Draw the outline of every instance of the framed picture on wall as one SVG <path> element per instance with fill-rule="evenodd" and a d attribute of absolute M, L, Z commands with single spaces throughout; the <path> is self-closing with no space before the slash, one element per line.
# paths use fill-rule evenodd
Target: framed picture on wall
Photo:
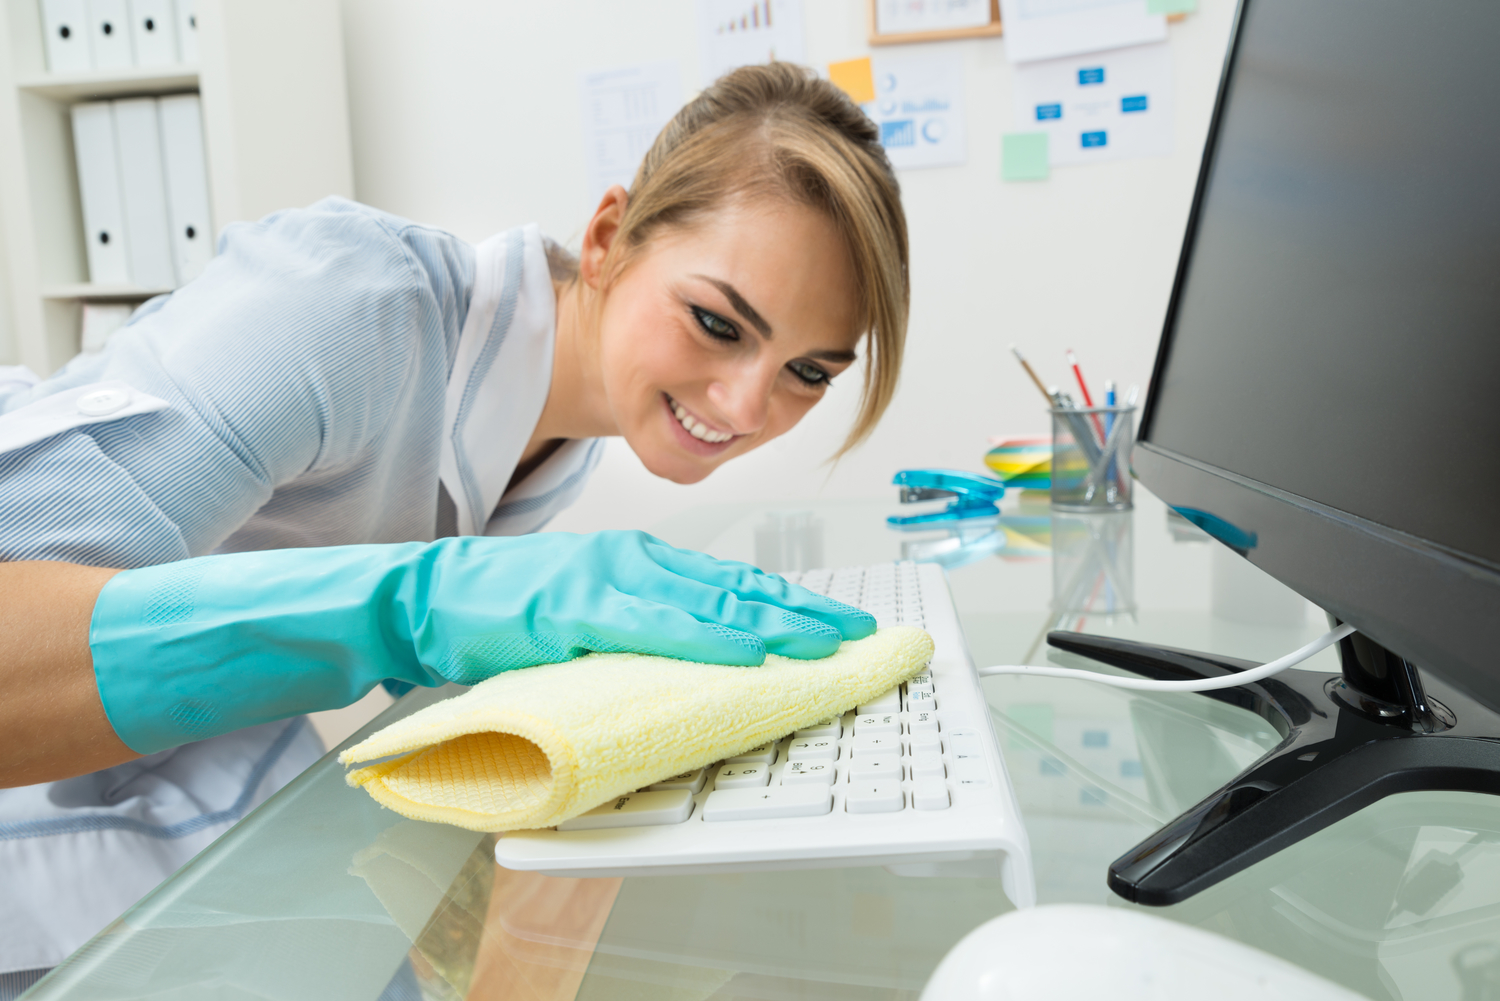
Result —
<path fill-rule="evenodd" d="M 874 45 L 913 43 L 1000 35 L 1002 30 L 999 0 L 869 0 L 869 44 Z"/>

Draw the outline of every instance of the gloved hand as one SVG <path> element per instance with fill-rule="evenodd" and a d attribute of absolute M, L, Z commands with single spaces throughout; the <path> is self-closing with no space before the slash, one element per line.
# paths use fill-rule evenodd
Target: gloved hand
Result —
<path fill-rule="evenodd" d="M 592 651 L 649 653 L 709 663 L 759 665 L 767 651 L 804 660 L 828 656 L 845 640 L 874 633 L 874 617 L 747 566 L 677 549 L 639 531 L 584 535 L 550 533 L 511 538 L 465 537 L 422 543 L 281 550 L 212 556 L 122 572 L 105 584 L 92 615 L 90 642 L 101 700 L 114 730 L 131 749 L 143 754 L 294 714 L 348 706 L 386 678 L 417 685 L 473 684 L 506 670 L 568 660 Z"/>

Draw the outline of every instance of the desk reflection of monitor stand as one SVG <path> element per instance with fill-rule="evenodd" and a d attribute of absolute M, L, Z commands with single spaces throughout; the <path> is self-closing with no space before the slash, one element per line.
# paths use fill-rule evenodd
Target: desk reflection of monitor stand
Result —
<path fill-rule="evenodd" d="M 1444 685 L 1432 685 L 1439 698 L 1428 696 L 1415 666 L 1357 633 L 1339 642 L 1342 674 L 1289 670 L 1257 683 L 1200 694 L 1261 715 L 1283 737 L 1282 743 L 1232 780 L 1109 865 L 1108 884 L 1118 895 L 1142 905 L 1175 904 L 1386 796 L 1408 791 L 1441 790 L 1500 794 L 1500 715 Z M 1157 680 L 1219 677 L 1260 666 L 1253 662 L 1092 635 L 1057 631 L 1048 634 L 1049 645 Z"/>

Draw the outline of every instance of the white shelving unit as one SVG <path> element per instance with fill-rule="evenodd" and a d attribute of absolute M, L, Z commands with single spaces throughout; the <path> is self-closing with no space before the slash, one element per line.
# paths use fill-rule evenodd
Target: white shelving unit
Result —
<path fill-rule="evenodd" d="M 69 113 L 70 106 L 85 99 L 200 92 L 215 234 L 233 221 L 254 220 L 276 209 L 305 205 L 327 195 L 353 196 L 353 176 L 338 0 L 195 0 L 200 64 L 83 75 L 52 75 L 47 72 L 39 0 L 0 0 L 0 225 L 2 240 L 0 285 L 9 297 L 10 323 L 21 363 L 44 375 L 54 371 L 78 352 L 81 303 L 88 300 L 136 301 L 168 290 L 89 283 Z"/>

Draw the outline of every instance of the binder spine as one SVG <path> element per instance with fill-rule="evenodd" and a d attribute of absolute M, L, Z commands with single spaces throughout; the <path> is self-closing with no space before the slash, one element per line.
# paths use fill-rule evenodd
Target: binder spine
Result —
<path fill-rule="evenodd" d="M 124 222 L 112 112 L 108 102 L 76 104 L 71 110 L 77 168 L 86 237 L 85 242 L 91 282 L 98 284 L 126 284 L 130 282 L 127 252 L 128 240 Z"/>
<path fill-rule="evenodd" d="M 126 227 L 130 235 L 128 243 L 129 272 L 134 283 L 145 288 L 170 288 L 176 285 L 168 221 L 161 140 L 156 100 L 151 97 L 113 101 L 117 148 L 119 152 L 120 182 Z"/>
<path fill-rule="evenodd" d="M 198 95 L 181 95 L 159 99 L 159 108 L 168 205 L 172 231 L 172 244 L 178 286 L 186 284 L 201 273 L 213 255 L 213 231 L 210 216 L 210 197 L 204 148 L 200 101 Z"/>
<path fill-rule="evenodd" d="M 176 19 L 172 0 L 129 0 L 129 5 L 136 66 L 168 66 L 178 63 L 178 47 L 176 37 Z"/>
<path fill-rule="evenodd" d="M 87 0 L 91 32 L 91 43 L 94 70 L 109 70 L 128 69 L 135 65 L 128 7 L 126 0 Z"/>
<path fill-rule="evenodd" d="M 85 74 L 94 69 L 90 45 L 90 27 L 86 0 L 44 0 L 42 7 L 47 60 L 49 72 L 60 75 Z"/>

